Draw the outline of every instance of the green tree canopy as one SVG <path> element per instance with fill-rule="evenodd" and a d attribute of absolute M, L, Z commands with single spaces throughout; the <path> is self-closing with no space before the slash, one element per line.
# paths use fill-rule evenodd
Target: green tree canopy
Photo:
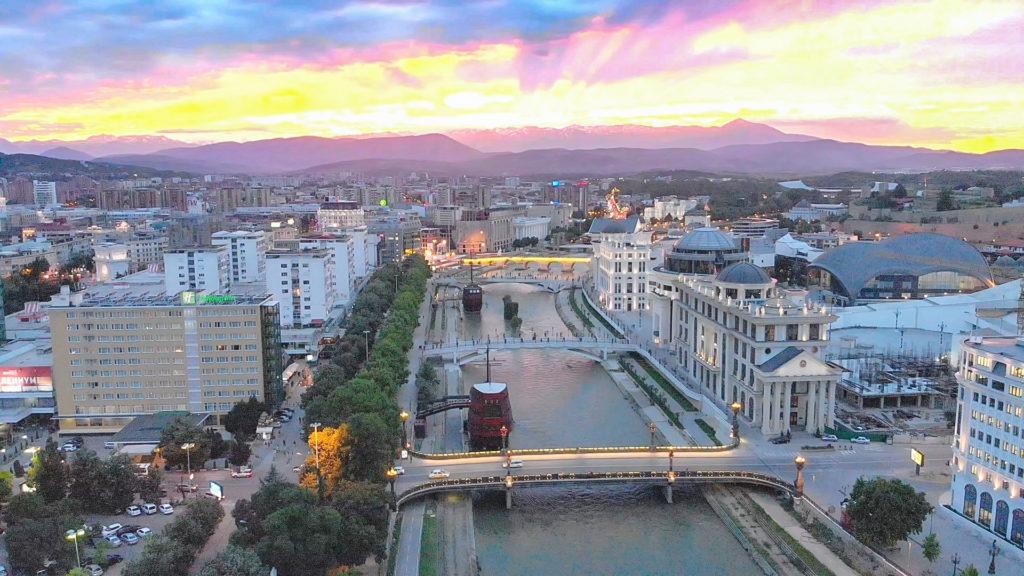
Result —
<path fill-rule="evenodd" d="M 250 549 L 229 545 L 225 550 L 221 552 L 213 559 L 205 563 L 199 571 L 196 576 L 265 576 L 269 573 L 270 569 L 262 563 L 256 552 Z"/>
<path fill-rule="evenodd" d="M 931 565 L 941 554 L 942 548 L 937 536 L 935 533 L 930 533 L 924 540 L 922 544 L 922 553 Z"/>
<path fill-rule="evenodd" d="M 190 460 L 193 469 L 197 469 L 209 458 L 211 446 L 210 436 L 206 433 L 204 429 L 190 422 L 187 417 L 182 416 L 174 419 L 166 426 L 162 432 L 160 444 L 162 455 L 169 465 L 185 467 Z M 194 446 L 187 450 L 182 447 L 189 444 Z"/>
<path fill-rule="evenodd" d="M 865 479 L 860 477 L 854 485 L 847 508 L 856 535 L 866 542 L 887 547 L 907 538 L 911 534 L 920 532 L 926 518 L 933 508 L 927 501 L 923 492 L 918 492 L 911 486 L 902 481 L 883 478 Z"/>
<path fill-rule="evenodd" d="M 35 466 L 30 470 L 29 479 L 30 483 L 48 504 L 65 498 L 67 494 L 69 477 L 68 468 L 55 442 L 50 438 L 43 449 L 34 455 Z"/>
<path fill-rule="evenodd" d="M 237 438 L 244 440 L 248 440 L 254 437 L 260 415 L 269 410 L 265 403 L 254 397 L 250 397 L 247 401 L 236 403 L 226 415 L 224 423 L 225 430 L 232 434 Z"/>

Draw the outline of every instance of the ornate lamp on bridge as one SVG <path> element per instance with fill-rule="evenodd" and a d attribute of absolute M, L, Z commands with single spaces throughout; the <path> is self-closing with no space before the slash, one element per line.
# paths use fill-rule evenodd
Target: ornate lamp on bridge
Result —
<path fill-rule="evenodd" d="M 803 456 L 798 454 L 794 459 L 794 463 L 796 467 L 797 473 L 795 484 L 796 493 L 794 498 L 802 498 L 804 485 L 803 470 L 806 460 Z"/>
<path fill-rule="evenodd" d="M 657 431 L 657 427 L 654 422 L 650 422 L 648 426 L 651 435 L 650 444 L 651 450 L 654 450 L 656 446 L 655 439 L 655 435 Z"/>
<path fill-rule="evenodd" d="M 738 401 L 734 401 L 730 407 L 732 411 L 732 433 L 731 435 L 738 443 L 740 438 L 739 433 L 738 413 L 742 409 L 742 405 Z"/>
<path fill-rule="evenodd" d="M 509 431 L 508 426 L 504 425 L 500 428 L 500 432 L 502 440 L 502 446 L 501 450 L 503 455 L 507 455 L 508 443 L 508 435 Z"/>
<path fill-rule="evenodd" d="M 673 468 L 674 450 L 670 450 L 668 457 L 669 459 L 669 472 L 672 477 L 674 477 Z"/>
<path fill-rule="evenodd" d="M 407 411 L 403 410 L 399 415 L 402 425 L 402 448 L 408 449 L 407 433 L 406 426 L 407 421 L 410 415 Z"/>
<path fill-rule="evenodd" d="M 398 474 L 397 470 L 393 466 L 385 472 L 387 480 L 388 480 L 393 497 L 396 497 L 395 488 L 395 484 Z"/>

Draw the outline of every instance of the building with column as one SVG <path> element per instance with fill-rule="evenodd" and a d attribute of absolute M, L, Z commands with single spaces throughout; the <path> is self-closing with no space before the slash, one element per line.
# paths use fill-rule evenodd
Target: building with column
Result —
<path fill-rule="evenodd" d="M 133 282 L 93 286 L 86 292 L 53 299 L 50 309 L 50 324 L 53 337 L 53 384 L 57 405 L 57 417 L 63 432 L 114 433 L 137 416 L 167 411 L 183 411 L 212 414 L 214 424 L 222 424 L 224 415 L 237 403 L 255 397 L 276 404 L 281 398 L 281 373 L 278 306 L 273 296 L 227 292 L 203 293 L 187 290 L 175 295 L 166 295 L 156 274 L 148 274 L 156 279 L 151 282 Z"/>
<path fill-rule="evenodd" d="M 322 203 L 317 213 L 317 226 L 320 231 L 329 232 L 337 231 L 336 229 L 354 226 L 362 226 L 366 224 L 364 213 L 358 202 L 344 201 L 337 199 Z"/>
<path fill-rule="evenodd" d="M 645 310 L 647 306 L 647 271 L 650 264 L 651 244 L 651 234 L 647 232 L 634 232 L 618 233 L 610 226 L 605 226 L 600 236 L 600 241 L 593 244 L 594 254 L 592 265 L 594 284 L 599 303 L 606 309 L 620 311 Z M 613 220 L 612 222 L 626 222 L 626 220 Z"/>
<path fill-rule="evenodd" d="M 295 327 L 320 326 L 326 321 L 335 303 L 334 255 L 331 250 L 323 249 L 291 250 L 281 250 L 275 249 L 266 253 L 267 269 L 267 291 L 278 299 L 280 307 L 280 321 L 282 327 Z"/>
<path fill-rule="evenodd" d="M 764 270 L 746 261 L 726 266 L 717 276 L 678 274 L 661 267 L 649 273 L 649 297 L 656 344 L 669 346 L 693 386 L 726 411 L 735 400 L 742 405 L 741 415 L 767 434 L 783 434 L 798 426 L 814 433 L 834 426 L 835 396 L 843 368 L 821 359 L 828 337 L 828 327 L 837 317 L 806 302 L 794 302 L 780 296 L 773 281 Z"/>
<path fill-rule="evenodd" d="M 215 246 L 223 246 L 227 248 L 229 259 L 229 269 L 232 282 L 263 282 L 266 277 L 266 270 L 265 253 L 272 248 L 271 236 L 261 231 L 223 231 L 212 234 L 211 243 Z"/>
<path fill-rule="evenodd" d="M 1024 547 L 1024 338 L 972 336 L 964 342 L 958 374 L 959 394 L 955 423 L 953 453 L 952 508 L 968 520 L 980 525 L 998 537 Z"/>

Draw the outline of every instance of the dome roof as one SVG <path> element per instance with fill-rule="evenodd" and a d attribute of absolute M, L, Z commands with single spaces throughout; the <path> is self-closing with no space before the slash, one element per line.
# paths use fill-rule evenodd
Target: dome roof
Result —
<path fill-rule="evenodd" d="M 733 250 L 737 248 L 736 244 L 729 235 L 716 228 L 699 228 L 692 231 L 678 241 L 675 245 L 675 249 L 686 250 L 710 251 Z"/>
<path fill-rule="evenodd" d="M 771 277 L 761 268 L 749 262 L 738 262 L 728 266 L 721 271 L 716 278 L 717 282 L 736 284 L 770 284 L 772 281 Z"/>

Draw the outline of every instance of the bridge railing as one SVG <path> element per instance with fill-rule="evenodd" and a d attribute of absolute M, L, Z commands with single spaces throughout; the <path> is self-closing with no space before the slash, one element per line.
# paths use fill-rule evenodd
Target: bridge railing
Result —
<path fill-rule="evenodd" d="M 507 480 L 511 478 L 512 486 L 530 486 L 597 482 L 602 483 L 645 483 L 652 484 L 729 482 L 766 486 L 791 493 L 795 491 L 794 486 L 776 476 L 759 472 L 737 471 L 685 471 L 671 472 L 660 470 L 654 471 L 602 472 L 505 475 L 497 475 L 469 478 L 434 480 L 409 488 L 397 496 L 396 500 L 398 507 L 413 499 L 432 493 L 449 491 L 468 490 L 478 488 L 508 488 Z"/>
<path fill-rule="evenodd" d="M 731 439 L 730 443 L 719 446 L 675 446 L 669 445 L 649 446 L 619 446 L 585 447 L 536 448 L 516 449 L 509 449 L 508 453 L 520 456 L 553 455 L 592 454 L 642 453 L 652 454 L 673 452 L 678 453 L 711 453 L 722 452 L 734 449 L 740 444 L 737 440 Z M 412 450 L 411 454 L 419 458 L 427 460 L 435 459 L 440 460 L 447 460 L 494 457 L 504 455 L 500 450 L 485 451 L 438 453 L 431 453 Z"/>
<path fill-rule="evenodd" d="M 431 343 L 424 346 L 423 351 L 427 353 L 434 351 L 450 351 L 461 348 L 469 349 L 480 348 L 490 345 L 494 347 L 519 344 L 529 345 L 536 344 L 565 344 L 594 345 L 609 344 L 636 348 L 635 344 L 626 339 L 614 338 L 559 337 L 555 338 L 548 337 L 538 338 L 496 338 L 489 339 L 474 339 L 440 343 Z"/>

